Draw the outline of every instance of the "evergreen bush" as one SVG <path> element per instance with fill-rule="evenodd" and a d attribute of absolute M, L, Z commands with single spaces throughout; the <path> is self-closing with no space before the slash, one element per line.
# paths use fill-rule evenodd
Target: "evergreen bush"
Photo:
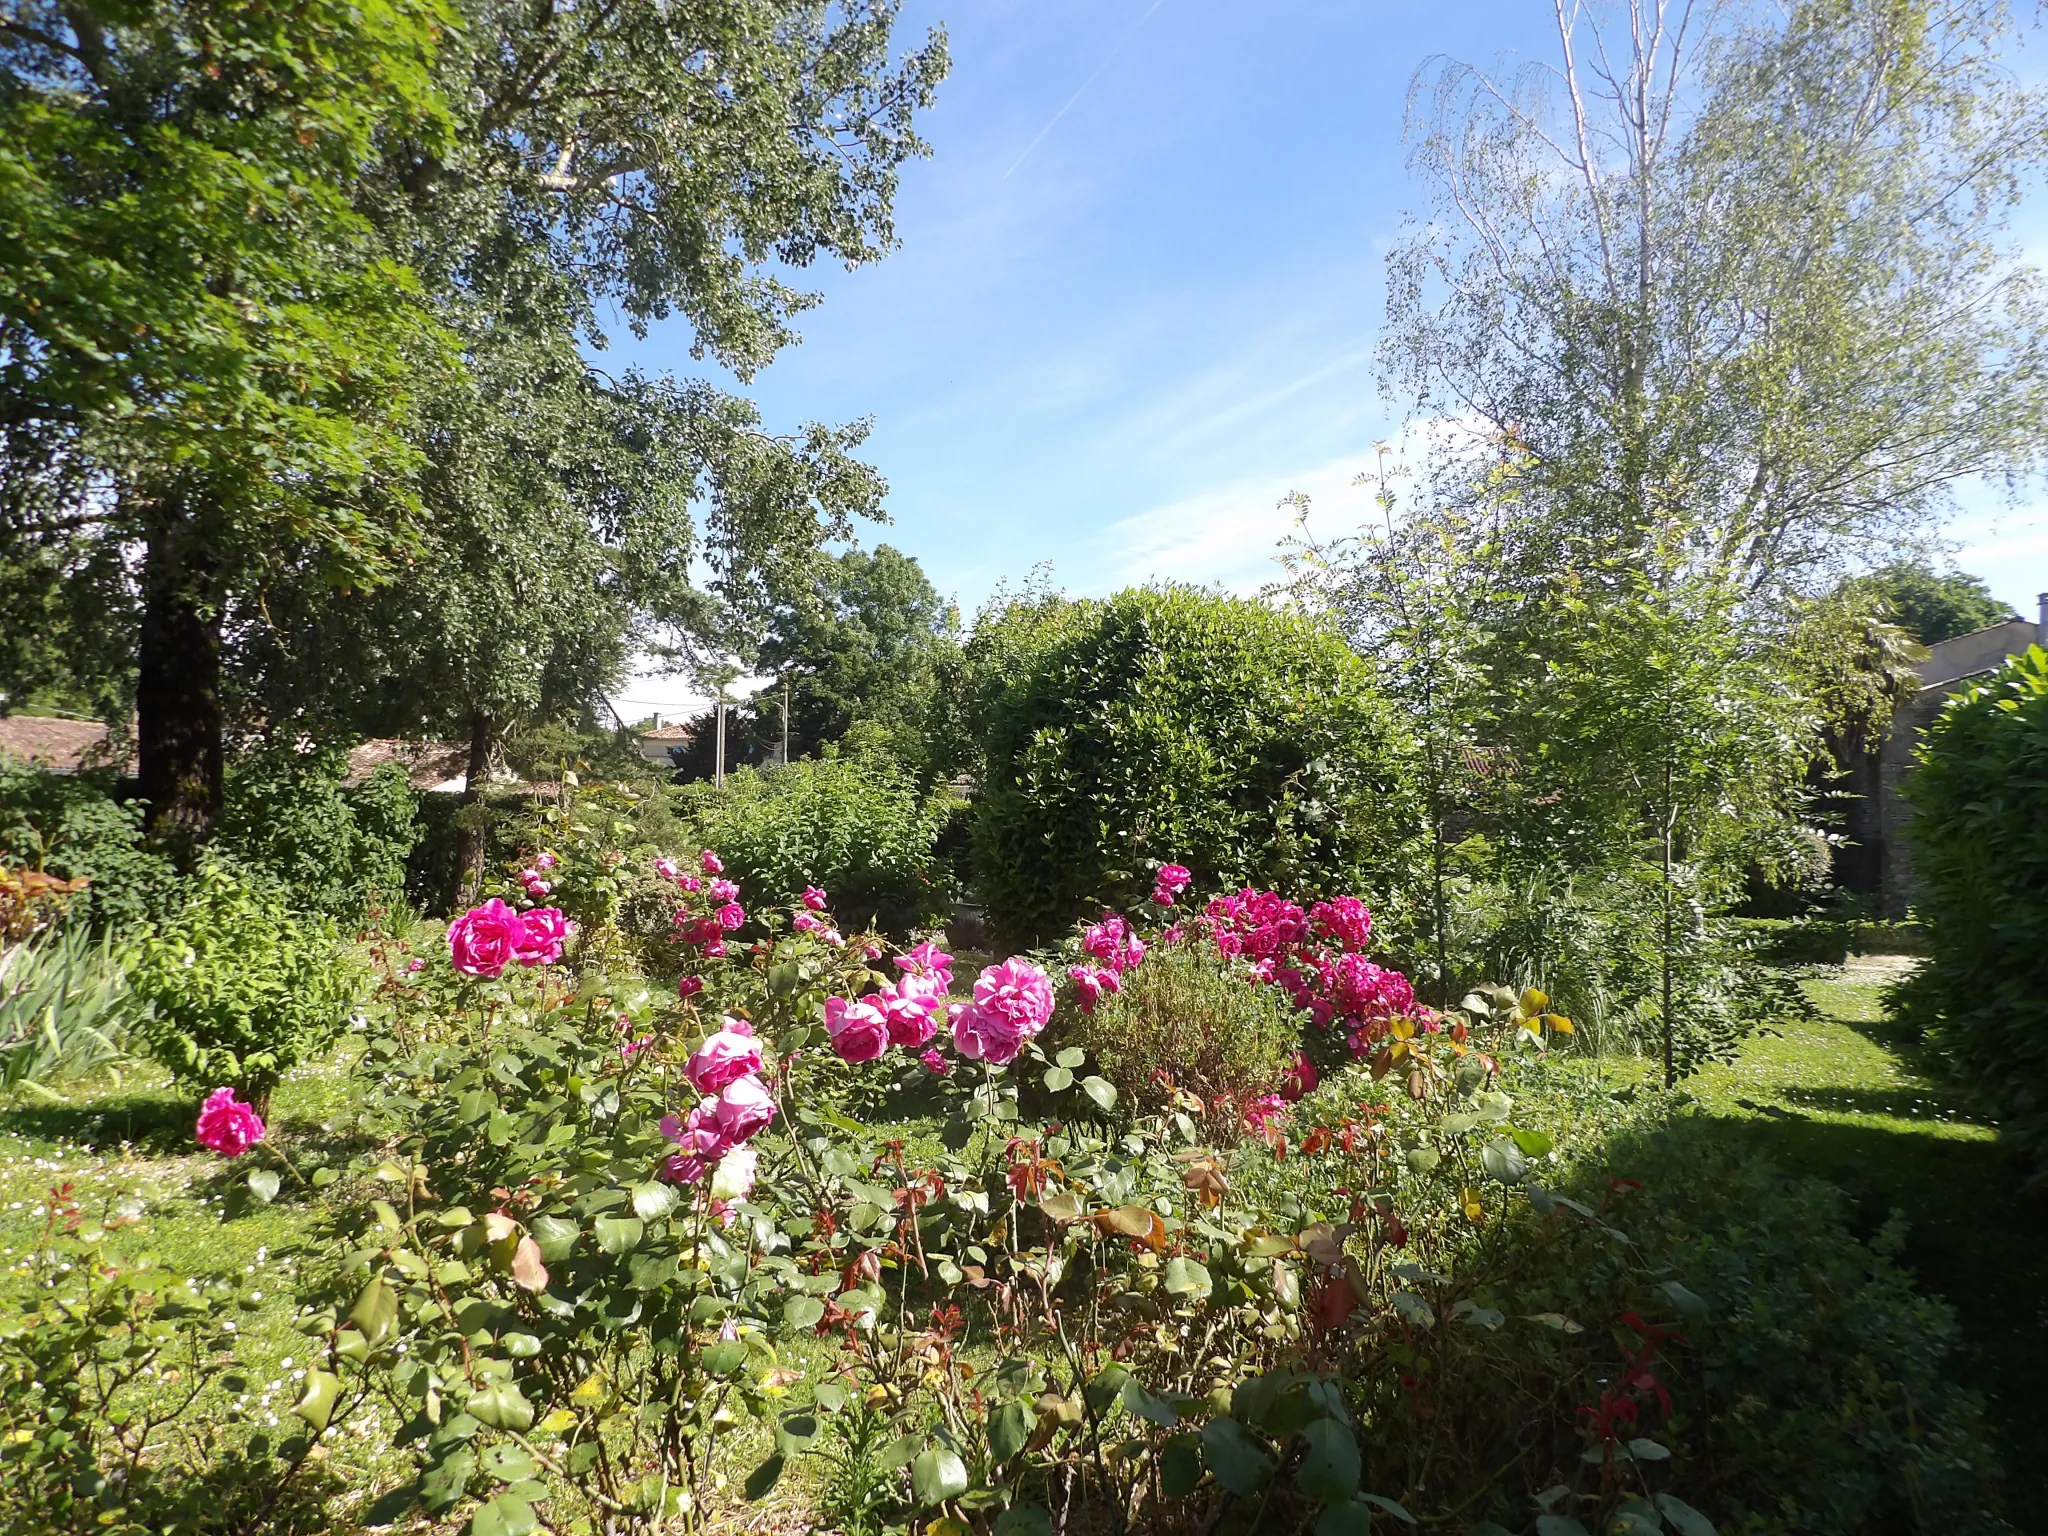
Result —
<path fill-rule="evenodd" d="M 1126 909 L 1145 901 L 1155 866 L 1170 859 L 1190 866 L 1200 887 L 1285 886 L 1311 896 L 1355 888 L 1373 893 L 1376 912 L 1391 916 L 1406 850 L 1418 828 L 1402 736 L 1366 665 L 1335 633 L 1300 615 L 1198 589 L 1172 586 L 1128 590 L 1104 601 L 1033 604 L 1029 624 L 999 624 L 1004 644 L 983 670 L 987 697 L 977 701 L 985 777 L 977 796 L 973 863 L 978 891 L 1001 938 L 1016 946 L 1044 943 L 1096 908 Z"/>
<path fill-rule="evenodd" d="M 1929 729 L 1920 748 L 1918 769 L 1904 790 L 1915 811 L 1908 834 L 1921 887 L 1917 910 L 1930 938 L 1931 959 L 1900 993 L 1903 1010 L 1982 1096 L 2013 1149 L 2030 1161 L 2032 1187 L 2048 1186 L 2048 652 L 2037 646 L 2009 660 L 1999 674 L 1954 696 Z"/>

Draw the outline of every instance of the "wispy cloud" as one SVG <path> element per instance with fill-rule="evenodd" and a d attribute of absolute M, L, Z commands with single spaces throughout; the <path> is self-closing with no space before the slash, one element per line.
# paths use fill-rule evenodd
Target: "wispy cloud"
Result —
<path fill-rule="evenodd" d="M 1369 450 L 1280 475 L 1246 477 L 1123 519 L 1106 530 L 1089 588 L 1106 591 L 1155 579 L 1213 584 L 1250 595 L 1282 574 L 1276 562 L 1281 541 L 1296 531 L 1299 509 L 1285 500 L 1295 494 L 1309 498 L 1311 531 L 1322 537 L 1347 532 L 1372 513 L 1371 491 L 1355 482 L 1372 467 L 1374 456 Z"/>
<path fill-rule="evenodd" d="M 1166 0 L 1154 0 L 1141 17 L 1118 41 L 1100 63 L 1022 151 L 1004 174 L 1002 180 L 1007 180 L 1025 161 L 1051 131 L 1066 115 L 1157 10 L 1164 4 Z"/>

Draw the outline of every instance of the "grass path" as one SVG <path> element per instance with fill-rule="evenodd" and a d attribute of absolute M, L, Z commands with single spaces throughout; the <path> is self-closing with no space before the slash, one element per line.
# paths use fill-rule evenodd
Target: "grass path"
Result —
<path fill-rule="evenodd" d="M 1911 1222 L 1905 1258 L 1926 1288 L 1945 1297 L 1956 1310 L 1966 1340 L 1961 1375 L 1986 1397 L 2008 1472 L 2008 1515 L 2021 1530 L 2048 1536 L 2048 1414 L 2042 1404 L 2048 1381 L 2048 1206 L 2018 1194 L 2016 1177 L 2001 1162 L 1992 1128 L 1968 1115 L 1954 1091 L 1923 1072 L 1883 1018 L 1881 991 L 1903 962 L 1874 956 L 1803 983 L 1820 1017 L 1751 1039 L 1736 1062 L 1710 1067 L 1689 1083 L 1705 1109 L 1736 1133 L 1770 1145 L 1787 1166 L 1835 1180 L 1856 1197 L 1871 1229 L 1896 1208 Z"/>

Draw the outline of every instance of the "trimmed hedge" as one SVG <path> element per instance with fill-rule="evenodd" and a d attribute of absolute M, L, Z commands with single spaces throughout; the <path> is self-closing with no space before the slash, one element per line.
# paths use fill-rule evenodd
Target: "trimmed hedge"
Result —
<path fill-rule="evenodd" d="M 1091 910 L 1141 904 L 1159 863 L 1179 862 L 1194 870 L 1196 889 L 1260 885 L 1316 894 L 1364 890 L 1379 914 L 1419 820 L 1408 782 L 1406 741 L 1364 662 L 1334 632 L 1300 615 L 1198 589 L 1170 586 L 1128 590 L 1103 601 L 1046 605 L 1005 644 L 982 715 L 986 777 L 976 800 L 973 861 L 977 887 L 999 937 L 1016 948 L 1047 942 Z"/>
<path fill-rule="evenodd" d="M 1931 937 L 1931 960 L 1897 995 L 1903 1011 L 1982 1097 L 2010 1146 L 2031 1164 L 2030 1188 L 2048 1188 L 2048 652 L 2037 646 L 2011 659 L 1993 678 L 1957 694 L 1929 727 L 1919 752 L 1919 768 L 1904 790 L 1916 813 L 1908 829 L 1921 888 L 1918 909 Z"/>

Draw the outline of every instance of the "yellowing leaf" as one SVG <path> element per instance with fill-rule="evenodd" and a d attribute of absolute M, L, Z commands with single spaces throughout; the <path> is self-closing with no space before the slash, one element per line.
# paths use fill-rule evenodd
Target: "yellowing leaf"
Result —
<path fill-rule="evenodd" d="M 1547 1007 L 1549 1000 L 1546 994 L 1532 986 L 1522 992 L 1519 999 L 1519 1006 L 1524 1013 L 1532 1015 L 1539 1014 Z"/>
<path fill-rule="evenodd" d="M 1574 1028 L 1570 1018 L 1561 1015 L 1551 1014 L 1544 1016 L 1543 1021 L 1546 1027 L 1556 1033 L 1569 1035 L 1574 1033 Z"/>
<path fill-rule="evenodd" d="M 1404 1017 L 1393 1019 L 1390 1026 L 1390 1033 L 1394 1039 L 1404 1041 L 1412 1038 L 1416 1032 L 1416 1027 L 1413 1021 Z"/>

